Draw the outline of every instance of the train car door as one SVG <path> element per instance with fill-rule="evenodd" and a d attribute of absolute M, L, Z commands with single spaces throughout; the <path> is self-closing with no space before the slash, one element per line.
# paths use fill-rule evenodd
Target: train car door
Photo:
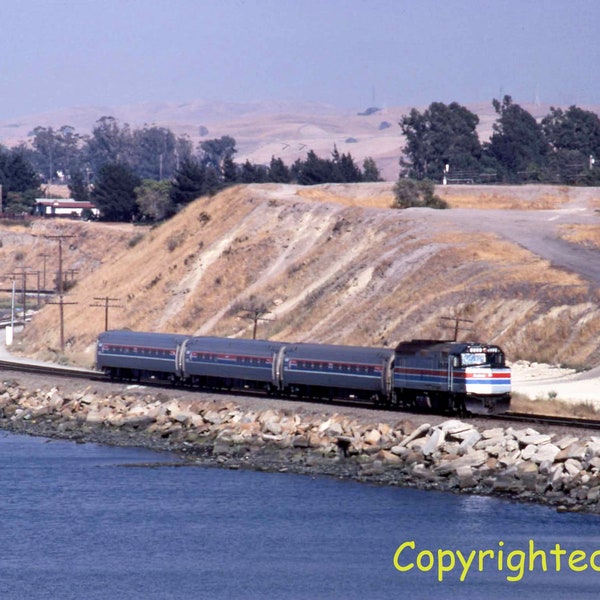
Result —
<path fill-rule="evenodd" d="M 388 357 L 384 358 L 383 362 L 382 377 L 382 392 L 385 398 L 388 402 L 392 399 L 394 384 L 394 372 L 395 354 L 393 353 Z"/>
<path fill-rule="evenodd" d="M 448 375 L 448 391 L 451 392 L 455 391 L 454 388 L 454 370 L 457 365 L 457 357 L 451 354 L 447 355 Z"/>
<path fill-rule="evenodd" d="M 177 376 L 181 379 L 185 379 L 185 357 L 188 340 L 189 339 L 185 339 L 182 343 L 178 344 L 176 349 L 175 368 Z"/>
<path fill-rule="evenodd" d="M 287 347 L 283 345 L 273 357 L 272 370 L 272 381 L 274 388 L 279 391 L 283 389 L 284 385 L 284 379 L 283 375 L 285 355 Z"/>

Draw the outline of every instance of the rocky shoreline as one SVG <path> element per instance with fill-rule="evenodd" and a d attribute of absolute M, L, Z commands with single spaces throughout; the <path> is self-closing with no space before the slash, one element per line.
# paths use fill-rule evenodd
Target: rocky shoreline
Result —
<path fill-rule="evenodd" d="M 600 436 L 577 436 L 538 432 L 532 428 L 496 427 L 484 429 L 466 421 L 450 419 L 434 424 L 403 419 L 392 425 L 384 422 L 369 422 L 342 414 L 302 414 L 288 409 L 270 408 L 252 409 L 227 400 L 183 400 L 169 397 L 160 393 L 99 393 L 89 389 L 64 393 L 56 387 L 27 389 L 16 381 L 0 382 L 0 428 L 15 432 L 87 442 L 126 446 L 137 446 L 176 453 L 185 458 L 185 464 L 214 466 L 330 476 L 375 484 L 404 486 L 453 492 L 503 496 L 516 500 L 548 504 L 560 510 L 579 511 L 600 514 Z"/>

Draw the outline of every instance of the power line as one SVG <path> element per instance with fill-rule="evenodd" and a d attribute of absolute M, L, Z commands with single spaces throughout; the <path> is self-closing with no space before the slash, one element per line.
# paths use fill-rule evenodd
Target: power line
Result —
<path fill-rule="evenodd" d="M 458 337 L 460 323 L 466 322 L 473 323 L 472 319 L 463 318 L 456 316 L 452 317 L 442 316 L 441 319 L 454 321 L 454 325 L 453 340 L 451 341 L 457 341 Z M 473 330 L 467 327 L 466 331 L 471 331 Z"/>
<path fill-rule="evenodd" d="M 242 310 L 247 312 L 248 314 L 242 317 L 253 321 L 253 339 L 256 339 L 257 327 L 258 321 L 270 321 L 274 320 L 263 317 L 269 312 L 267 309 L 259 307 L 249 308 L 242 307 Z"/>
<path fill-rule="evenodd" d="M 118 298 L 111 298 L 107 296 L 105 297 L 94 297 L 94 300 L 102 301 L 104 304 L 90 304 L 89 307 L 100 307 L 105 309 L 105 331 L 108 331 L 108 320 L 109 308 L 123 308 L 123 305 L 118 305 L 110 304 L 111 302 L 115 302 L 121 300 Z"/>
<path fill-rule="evenodd" d="M 59 301 L 51 301 L 47 304 L 52 304 L 59 305 L 60 309 L 60 342 L 61 352 L 64 352 L 64 345 L 65 347 L 64 338 L 64 305 L 75 305 L 79 303 L 75 302 L 64 302 L 64 295 L 61 293 L 59 297 Z"/>

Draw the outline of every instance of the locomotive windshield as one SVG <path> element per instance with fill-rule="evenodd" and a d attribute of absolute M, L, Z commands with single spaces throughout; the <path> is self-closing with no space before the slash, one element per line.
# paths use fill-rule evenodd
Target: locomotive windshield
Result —
<path fill-rule="evenodd" d="M 470 352 L 461 353 L 461 364 L 463 367 L 472 366 L 482 366 L 487 365 L 495 367 L 501 367 L 505 365 L 504 354 L 498 349 L 493 349 L 490 348 L 486 349 L 481 349 L 481 351 L 475 351 L 472 348 Z"/>

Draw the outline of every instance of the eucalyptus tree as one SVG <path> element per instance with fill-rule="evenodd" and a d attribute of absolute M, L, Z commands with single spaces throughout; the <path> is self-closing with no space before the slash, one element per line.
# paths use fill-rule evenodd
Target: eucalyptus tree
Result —
<path fill-rule="evenodd" d="M 499 117 L 493 125 L 493 133 L 489 142 L 485 147 L 486 155 L 496 162 L 504 179 L 509 182 L 518 183 L 534 179 L 540 180 L 545 178 L 544 170 L 547 166 L 547 161 L 550 148 L 541 126 L 531 114 L 519 105 L 513 102 L 511 96 L 505 95 L 502 102 L 493 99 L 493 106 Z"/>
<path fill-rule="evenodd" d="M 406 144 L 403 150 L 404 154 L 400 161 L 401 175 L 417 179 L 440 180 L 448 163 L 453 171 L 462 172 L 479 172 L 482 149 L 476 129 L 479 122 L 478 116 L 456 102 L 447 105 L 440 102 L 434 102 L 422 113 L 413 108 L 408 115 L 403 116 L 399 124 L 406 139 Z"/>

